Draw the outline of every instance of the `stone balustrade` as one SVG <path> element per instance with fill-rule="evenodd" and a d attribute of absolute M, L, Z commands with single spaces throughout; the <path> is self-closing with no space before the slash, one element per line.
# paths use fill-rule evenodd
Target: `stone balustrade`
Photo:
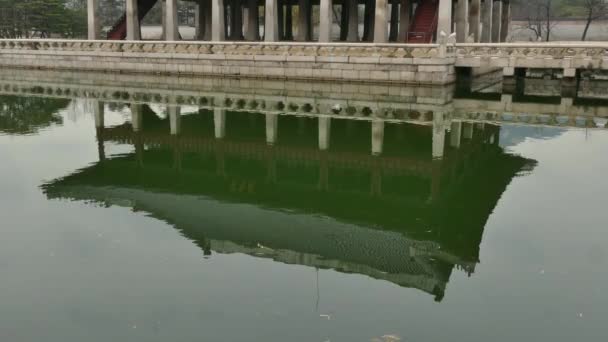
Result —
<path fill-rule="evenodd" d="M 335 81 L 354 81 L 388 83 L 447 84 L 455 80 L 453 52 L 453 46 L 446 44 L 378 44 L 263 42 L 194 42 L 63 40 L 5 40 L 0 40 L 0 66 L 54 69 L 66 69 L 139 73 L 153 73 L 206 75 L 233 77 Z"/>

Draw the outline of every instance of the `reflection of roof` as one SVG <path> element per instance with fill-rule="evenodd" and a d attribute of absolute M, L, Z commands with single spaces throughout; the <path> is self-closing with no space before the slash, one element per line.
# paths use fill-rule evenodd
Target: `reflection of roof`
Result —
<path fill-rule="evenodd" d="M 479 246 L 486 221 L 508 183 L 530 161 L 505 153 L 496 145 L 466 144 L 446 155 L 446 168 L 418 156 L 396 155 L 392 157 L 396 163 L 409 160 L 420 161 L 428 166 L 426 173 L 392 170 L 386 165 L 325 162 L 342 152 L 323 152 L 324 158 L 317 158 L 319 153 L 297 153 L 303 148 L 293 141 L 279 146 L 270 146 L 252 141 L 217 141 L 194 135 L 175 136 L 145 131 L 134 136 L 119 128 L 105 130 L 99 134 L 105 139 L 140 144 L 145 143 L 147 150 L 136 148 L 136 153 L 108 159 L 44 186 L 48 198 L 68 198 L 128 206 L 170 223 L 195 242 L 206 252 L 229 253 L 239 252 L 280 261 L 367 275 L 403 286 L 421 289 L 441 299 L 454 265 L 472 273 L 479 257 Z M 353 160 L 382 160 L 357 151 L 350 152 Z M 438 197 L 431 200 L 432 183 L 439 180 L 443 186 Z M 380 177 L 383 189 L 370 192 L 374 177 Z M 329 185 L 320 187 L 319 174 L 329 174 Z M 289 152 L 300 156 L 300 162 L 295 163 Z M 240 148 L 225 149 L 232 144 Z M 278 149 L 284 149 L 284 153 L 273 153 Z"/>

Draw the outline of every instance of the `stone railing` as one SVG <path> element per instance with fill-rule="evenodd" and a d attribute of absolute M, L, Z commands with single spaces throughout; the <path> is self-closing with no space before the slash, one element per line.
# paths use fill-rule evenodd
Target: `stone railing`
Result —
<path fill-rule="evenodd" d="M 130 73 L 154 73 L 208 75 L 227 77 L 282 79 L 307 79 L 328 81 L 347 81 L 405 83 L 441 85 L 451 83 L 455 80 L 453 53 L 453 44 L 401 44 L 303 43 L 283 42 L 277 43 L 255 42 L 213 42 L 119 41 L 55 40 L 0 40 L 0 66 L 35 68 L 110 71 Z"/>
<path fill-rule="evenodd" d="M 608 64 L 604 65 L 603 61 L 608 59 L 608 43 L 599 42 L 581 43 L 505 43 L 483 44 L 456 44 L 455 50 L 456 66 L 463 67 L 482 67 L 541 68 L 592 68 L 601 69 L 608 68 Z"/>

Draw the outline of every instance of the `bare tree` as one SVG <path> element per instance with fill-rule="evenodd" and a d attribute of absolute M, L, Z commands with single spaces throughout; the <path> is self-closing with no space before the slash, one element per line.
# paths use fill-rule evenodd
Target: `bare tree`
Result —
<path fill-rule="evenodd" d="M 551 33 L 556 24 L 554 20 L 554 0 L 530 0 L 522 4 L 526 13 L 524 29 L 531 31 L 535 36 L 537 40 L 549 41 L 551 37 Z M 589 1 L 591 0 L 584 0 Z"/>
<path fill-rule="evenodd" d="M 596 20 L 604 18 L 608 16 L 608 3 L 604 0 L 581 0 L 581 5 L 584 9 L 586 14 L 586 24 L 582 36 L 581 40 L 585 41 L 587 36 L 588 30 L 592 22 Z"/>

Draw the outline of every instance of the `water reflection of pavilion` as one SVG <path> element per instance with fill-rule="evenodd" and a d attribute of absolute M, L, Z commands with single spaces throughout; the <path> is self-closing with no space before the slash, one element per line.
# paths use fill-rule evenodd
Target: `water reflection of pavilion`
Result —
<path fill-rule="evenodd" d="M 417 125 L 379 120 L 338 119 L 327 117 L 286 116 L 222 110 L 203 110 L 187 115 L 180 114 L 180 107 L 168 106 L 168 118 L 159 118 L 147 105 L 132 105 L 133 121 L 114 127 L 104 127 L 102 111 L 96 112 L 100 162 L 43 186 L 49 198 L 69 198 L 132 207 L 171 224 L 202 248 L 204 254 L 237 252 L 287 263 L 361 274 L 422 290 L 441 300 L 453 269 L 457 268 L 471 274 L 479 260 L 479 248 L 485 223 L 505 188 L 517 173 L 532 166 L 532 161 L 504 153 L 498 145 L 499 126 L 453 122 L 446 128 L 440 117 L 433 118 L 433 125 Z M 105 142 L 133 144 L 134 153 L 106 158 Z"/>

